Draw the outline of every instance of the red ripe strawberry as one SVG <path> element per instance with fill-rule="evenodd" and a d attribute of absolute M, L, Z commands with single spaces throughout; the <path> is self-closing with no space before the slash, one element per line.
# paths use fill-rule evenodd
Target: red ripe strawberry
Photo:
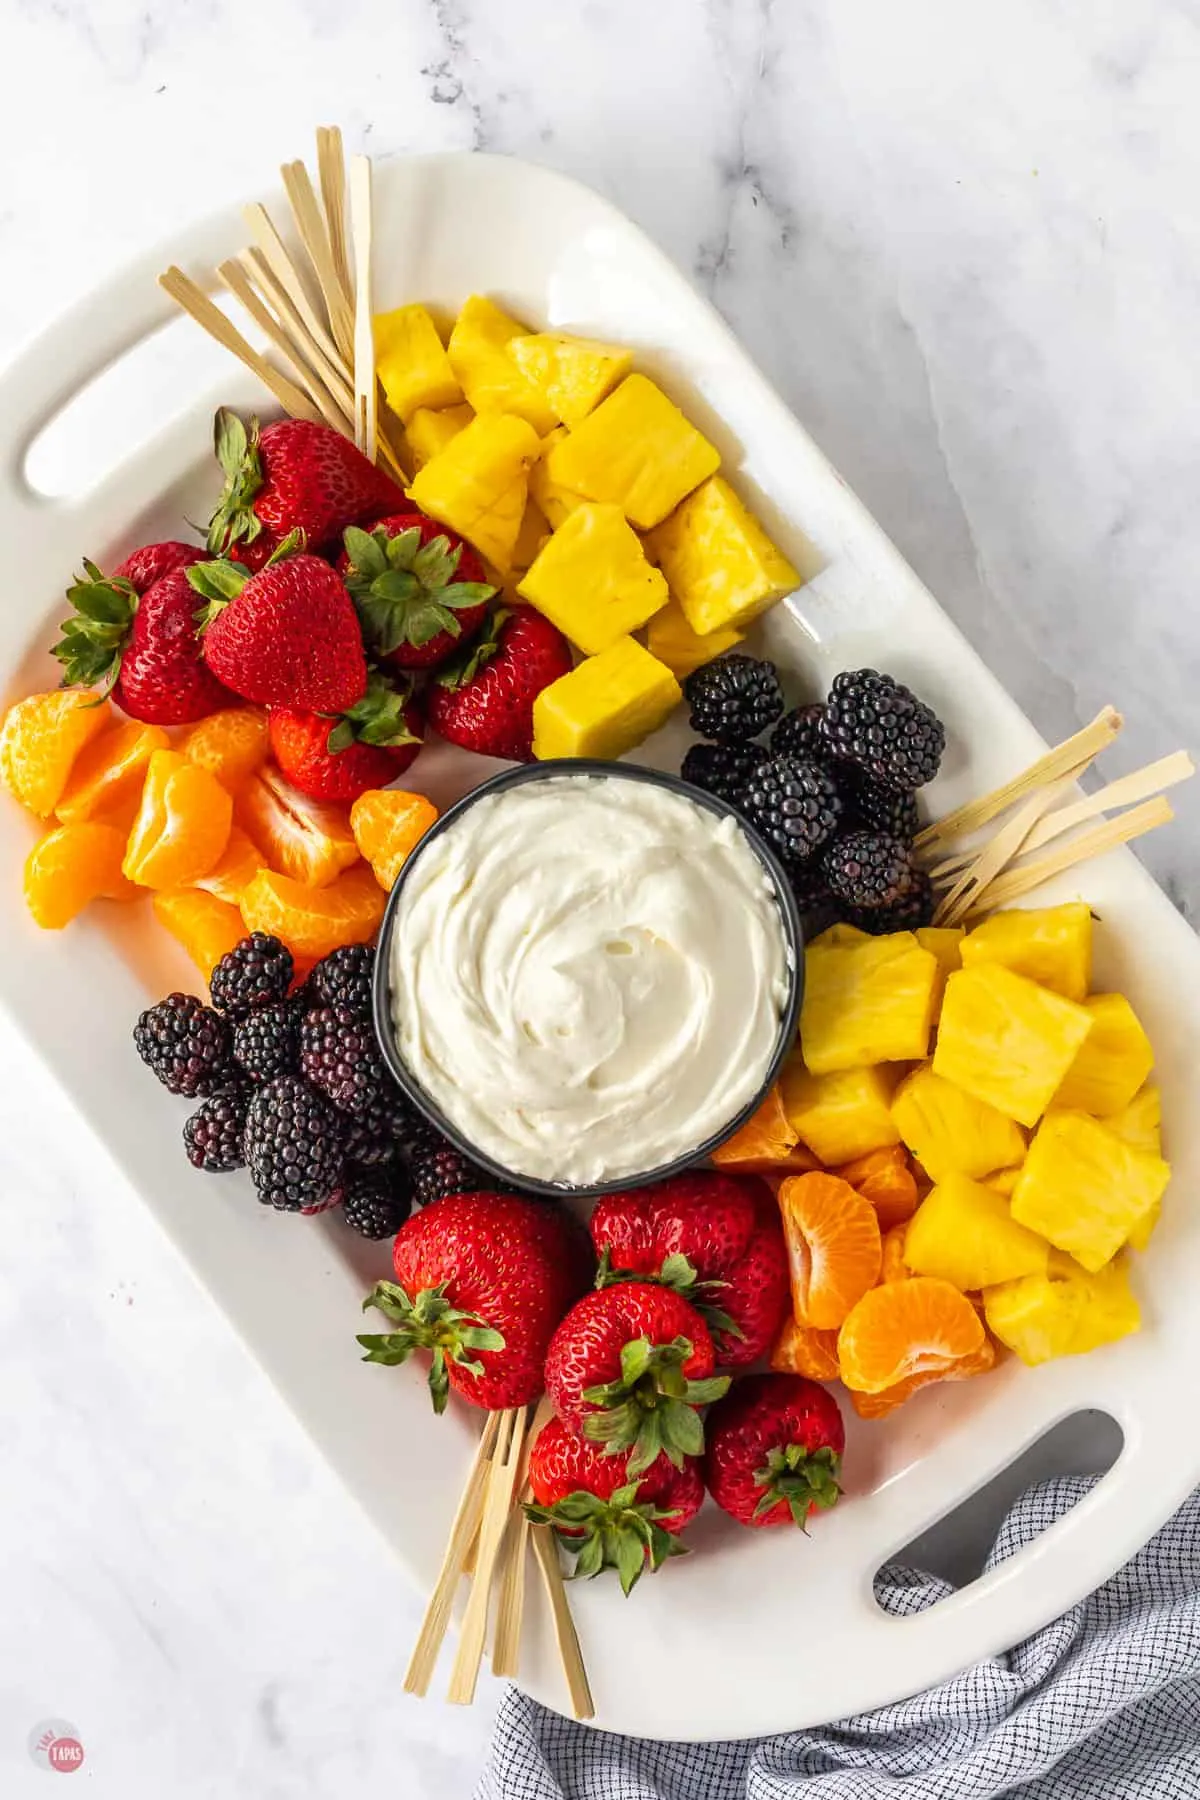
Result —
<path fill-rule="evenodd" d="M 615 1567 L 627 1596 L 647 1565 L 655 1572 L 668 1558 L 685 1552 L 677 1537 L 697 1514 L 705 1494 L 698 1463 L 688 1458 L 678 1470 L 662 1456 L 639 1477 L 629 1477 L 627 1457 L 607 1454 L 593 1443 L 572 1433 L 559 1419 L 551 1419 L 536 1438 L 529 1456 L 528 1479 L 534 1502 L 524 1509 L 532 1521 L 551 1525 L 563 1546 L 575 1555 L 574 1575 L 592 1577 L 606 1567 Z"/>
<path fill-rule="evenodd" d="M 486 583 L 484 568 L 477 554 L 462 540 L 418 511 L 385 517 L 368 531 L 352 526 L 343 534 L 345 547 L 336 565 L 355 601 L 367 646 L 372 654 L 405 670 L 431 668 L 441 663 L 475 633 L 496 590 Z"/>
<path fill-rule="evenodd" d="M 570 1429 L 606 1447 L 607 1453 L 630 1452 L 626 1471 L 631 1478 L 648 1470 L 661 1453 L 677 1467 L 703 1450 L 704 1434 L 698 1408 L 722 1396 L 729 1386 L 728 1378 L 713 1378 L 714 1354 L 710 1331 L 698 1311 L 672 1288 L 631 1281 L 587 1294 L 570 1310 L 554 1334 L 546 1356 L 545 1387 L 558 1415 Z"/>
<path fill-rule="evenodd" d="M 350 596 L 330 565 L 318 557 L 292 551 L 297 540 L 286 539 L 270 562 L 255 575 L 231 561 L 211 561 L 192 568 L 187 576 L 196 592 L 209 604 L 204 611 L 203 652 L 210 669 L 235 693 L 255 702 L 315 712 L 341 713 L 356 705 L 367 692 L 367 667 L 357 619 Z"/>
<path fill-rule="evenodd" d="M 573 665 L 567 640 L 546 618 L 528 606 L 495 609 L 482 634 L 462 657 L 443 666 L 428 694 L 429 721 L 444 739 L 477 753 L 515 761 L 532 761 L 533 703 L 541 690 L 568 672 Z"/>
<path fill-rule="evenodd" d="M 277 765 L 297 789 L 318 799 L 350 802 L 369 789 L 387 786 L 410 766 L 422 747 L 423 714 L 409 684 L 395 685 L 373 670 L 363 699 L 334 719 L 327 715 L 272 707 L 269 717 L 270 740 Z"/>
<path fill-rule="evenodd" d="M 143 547 L 126 560 L 111 577 L 105 578 L 95 564 L 85 560 L 84 575 L 67 590 L 76 613 L 62 624 L 63 636 L 51 651 L 64 666 L 64 684 L 97 685 L 112 695 L 129 716 L 148 723 L 170 725 L 194 721 L 229 704 L 230 695 L 204 663 L 195 619 L 196 603 L 185 569 L 207 559 L 207 553 L 195 546 L 169 542 Z"/>
<path fill-rule="evenodd" d="M 396 509 L 404 500 L 400 489 L 339 432 L 323 424 L 286 418 L 261 427 L 252 416 L 249 429 L 231 409 L 219 408 L 214 420 L 214 447 L 225 478 L 225 488 L 209 525 L 208 547 L 214 554 L 229 556 L 238 545 L 238 558 L 252 567 L 262 566 L 252 548 L 265 530 L 275 545 L 298 528 L 315 548 L 337 539 L 348 525 L 368 522 Z"/>
<path fill-rule="evenodd" d="M 743 1378 L 709 1415 L 704 1469 L 705 1483 L 717 1504 L 741 1523 L 756 1527 L 795 1524 L 803 1528 L 813 1509 L 833 1507 L 840 1494 L 838 1479 L 844 1445 L 844 1428 L 839 1408 L 831 1393 L 816 1382 L 798 1375 L 767 1373 Z"/>
<path fill-rule="evenodd" d="M 556 1326 L 590 1279 L 592 1265 L 586 1237 L 571 1215 L 546 1202 L 490 1192 L 454 1196 L 431 1203 L 404 1224 L 394 1240 L 395 1283 L 379 1282 L 363 1305 L 378 1307 L 397 1327 L 386 1334 L 359 1336 L 369 1362 L 402 1363 L 416 1348 L 432 1351 L 429 1381 L 436 1412 L 444 1411 L 450 1386 L 472 1404 L 496 1411 L 526 1404 L 542 1394 L 544 1353 Z"/>
<path fill-rule="evenodd" d="M 600 1199 L 592 1215 L 590 1229 L 601 1263 L 601 1285 L 628 1278 L 651 1279 L 677 1289 L 701 1311 L 713 1332 L 717 1363 L 730 1368 L 746 1367 L 767 1353 L 790 1306 L 787 1254 L 777 1208 L 761 1185 L 710 1171 L 695 1171 L 649 1186 Z"/>

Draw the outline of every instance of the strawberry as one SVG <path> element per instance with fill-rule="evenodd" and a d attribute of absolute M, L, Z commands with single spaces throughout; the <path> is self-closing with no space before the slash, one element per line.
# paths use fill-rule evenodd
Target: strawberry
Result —
<path fill-rule="evenodd" d="M 208 528 L 208 548 L 216 555 L 230 556 L 238 545 L 238 558 L 253 568 L 262 564 L 252 547 L 266 530 L 274 546 L 297 528 L 315 548 L 339 537 L 346 526 L 370 521 L 394 510 L 403 502 L 402 491 L 339 432 L 323 424 L 293 419 L 278 420 L 262 428 L 252 416 L 248 430 L 238 415 L 223 406 L 214 416 L 215 453 L 225 476 L 225 486 Z"/>
<path fill-rule="evenodd" d="M 85 560 L 83 576 L 66 591 L 76 611 L 62 626 L 62 637 L 51 652 L 64 666 L 64 684 L 100 685 L 102 693 L 111 693 L 127 715 L 147 723 L 169 725 L 191 722 L 227 705 L 231 697 L 205 664 L 195 622 L 195 597 L 186 575 L 187 567 L 207 560 L 207 553 L 195 546 L 169 542 L 141 547 L 107 579 L 93 562 Z"/>
<path fill-rule="evenodd" d="M 698 1307 L 712 1330 L 718 1365 L 743 1368 L 763 1357 L 774 1341 L 790 1304 L 787 1255 L 777 1207 L 760 1184 L 709 1171 L 693 1171 L 651 1186 L 601 1198 L 592 1215 L 589 1228 L 600 1260 L 599 1285 L 627 1279 L 653 1280 L 676 1289 Z"/>
<path fill-rule="evenodd" d="M 592 1267 L 586 1237 L 571 1215 L 543 1201 L 490 1192 L 456 1195 L 431 1203 L 403 1224 L 393 1243 L 396 1282 L 379 1282 L 363 1304 L 379 1308 L 397 1327 L 389 1333 L 359 1336 L 367 1361 L 400 1364 L 418 1347 L 433 1352 L 429 1381 L 436 1412 L 444 1411 L 449 1387 L 471 1403 L 495 1411 L 523 1405 L 542 1394 L 545 1350 L 559 1321 L 590 1280 Z"/>
<path fill-rule="evenodd" d="M 573 662 L 566 639 L 551 623 L 531 607 L 496 608 L 478 640 L 453 661 L 442 666 L 429 693 L 429 721 L 444 739 L 477 753 L 515 761 L 532 761 L 533 703 L 538 693 L 570 670 Z"/>
<path fill-rule="evenodd" d="M 607 1455 L 628 1451 L 627 1473 L 631 1478 L 648 1470 L 661 1453 L 678 1468 L 703 1450 L 704 1432 L 698 1409 L 723 1395 L 729 1386 L 728 1377 L 714 1378 L 714 1350 L 709 1330 L 699 1312 L 672 1288 L 631 1281 L 587 1294 L 572 1307 L 554 1334 L 545 1359 L 545 1388 L 559 1416 L 571 1430 L 606 1447 Z"/>
<path fill-rule="evenodd" d="M 208 605 L 203 610 L 203 652 L 209 667 L 236 694 L 259 703 L 315 712 L 341 713 L 355 706 L 367 692 L 367 667 L 354 606 L 340 578 L 322 558 L 296 551 L 299 535 L 281 543 L 273 558 L 256 574 L 228 560 L 209 561 L 188 570 L 187 579 Z"/>
<path fill-rule="evenodd" d="M 627 1596 L 647 1565 L 655 1572 L 669 1557 L 685 1553 L 677 1535 L 692 1521 L 704 1500 L 704 1489 L 698 1463 L 689 1457 L 678 1470 L 662 1456 L 639 1477 L 629 1477 L 627 1456 L 609 1455 L 593 1443 L 570 1432 L 560 1419 L 551 1419 L 535 1439 L 528 1462 L 528 1480 L 534 1500 L 524 1508 L 531 1521 L 551 1525 L 563 1546 L 575 1556 L 573 1575 L 591 1577 L 608 1567 L 617 1568 L 623 1591 Z"/>
<path fill-rule="evenodd" d="M 459 538 L 418 511 L 385 517 L 368 531 L 350 526 L 343 535 L 344 549 L 336 565 L 356 603 L 365 641 L 372 654 L 403 669 L 431 668 L 441 663 L 478 628 L 497 589 L 486 584 L 483 566 L 477 554 Z"/>
<path fill-rule="evenodd" d="M 394 685 L 377 671 L 370 672 L 365 697 L 337 717 L 280 707 L 271 709 L 269 717 L 270 741 L 277 765 L 298 790 L 321 800 L 352 801 L 365 791 L 387 786 L 412 764 L 422 747 L 423 714 L 409 684 Z"/>
<path fill-rule="evenodd" d="M 755 1528 L 793 1523 L 803 1528 L 813 1509 L 833 1507 L 840 1494 L 838 1479 L 844 1445 L 844 1428 L 839 1408 L 831 1393 L 816 1382 L 798 1375 L 767 1373 L 743 1378 L 709 1415 L 704 1470 L 705 1483 L 717 1504 L 739 1522 Z"/>

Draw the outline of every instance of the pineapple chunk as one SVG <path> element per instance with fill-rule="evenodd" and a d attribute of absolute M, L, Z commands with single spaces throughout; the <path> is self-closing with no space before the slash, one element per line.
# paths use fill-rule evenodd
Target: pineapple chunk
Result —
<path fill-rule="evenodd" d="M 799 1138 L 827 1167 L 850 1163 L 874 1150 L 896 1144 L 900 1138 L 889 1107 L 897 1073 L 885 1065 L 852 1069 L 824 1075 L 812 1075 L 795 1055 L 784 1068 L 781 1085 L 785 1114 Z"/>
<path fill-rule="evenodd" d="M 677 601 L 672 600 L 650 620 L 647 632 L 647 646 L 681 681 L 697 668 L 741 643 L 743 634 L 733 629 L 720 629 L 702 637 L 693 631 Z"/>
<path fill-rule="evenodd" d="M 1092 914 L 1084 903 L 1072 903 L 1050 908 L 998 912 L 968 933 L 961 946 L 962 967 L 972 968 L 984 963 L 997 963 L 1072 1001 L 1081 1002 L 1090 989 L 1092 952 Z"/>
<path fill-rule="evenodd" d="M 1110 1261 L 1140 1219 L 1160 1201 L 1170 1178 L 1170 1167 L 1163 1159 L 1121 1141 L 1101 1123 L 1078 1111 L 1049 1113 L 1034 1138 L 1011 1201 L 1014 1219 L 1038 1232 L 1093 1273 Z"/>
<path fill-rule="evenodd" d="M 1050 1248 L 1045 1240 L 1013 1219 L 1008 1201 L 991 1188 L 957 1173 L 948 1175 L 933 1188 L 909 1222 L 904 1244 L 904 1261 L 915 1273 L 944 1279 L 966 1293 L 1026 1276 L 1046 1273 Z"/>
<path fill-rule="evenodd" d="M 1153 1069 L 1153 1051 L 1147 1036 L 1128 1000 L 1121 994 L 1096 995 L 1083 1003 L 1093 1020 L 1092 1028 L 1054 1097 L 1052 1106 L 1083 1111 L 1102 1117 L 1121 1113 L 1131 1102 Z"/>
<path fill-rule="evenodd" d="M 566 437 L 550 446 L 545 461 L 550 480 L 589 499 L 619 504 L 638 530 L 648 530 L 662 521 L 692 489 L 717 469 L 720 460 L 718 452 L 654 383 L 637 373 L 630 375 Z M 694 627 L 701 628 L 688 612 Z"/>
<path fill-rule="evenodd" d="M 541 448 L 535 430 L 521 418 L 507 415 L 481 415 L 472 421 L 418 471 L 407 493 L 420 509 L 466 538 L 498 569 L 509 568 L 526 509 L 529 469 Z"/>
<path fill-rule="evenodd" d="M 935 1011 L 940 1012 L 946 980 L 961 968 L 961 946 L 966 931 L 961 927 L 924 927 L 918 929 L 915 934 L 921 947 L 931 952 L 938 960 L 940 974 Z"/>
<path fill-rule="evenodd" d="M 810 941 L 808 947 L 846 947 L 852 944 L 868 941 L 871 935 L 846 922 L 839 921 L 830 926 L 826 930 Z"/>
<path fill-rule="evenodd" d="M 946 986 L 933 1062 L 933 1071 L 1023 1125 L 1033 1127 L 1043 1113 L 1091 1029 L 1092 1019 L 1084 1009 L 997 963 L 985 963 L 951 974 Z M 969 934 L 963 945 L 964 955 L 971 940 Z"/>
<path fill-rule="evenodd" d="M 417 409 L 435 409 L 460 404 L 464 394 L 431 316 L 425 307 L 414 303 L 374 317 L 373 324 L 376 371 L 389 406 L 406 424 Z"/>
<path fill-rule="evenodd" d="M 436 411 L 422 407 L 413 412 L 406 424 L 406 437 L 415 470 L 419 469 L 449 444 L 476 416 L 470 405 L 463 404 Z"/>
<path fill-rule="evenodd" d="M 526 377 L 535 384 L 556 416 L 569 426 L 579 423 L 632 370 L 633 351 L 594 340 L 550 333 L 514 337 L 507 343 L 507 353 Z"/>
<path fill-rule="evenodd" d="M 667 585 L 662 575 L 647 560 L 638 537 L 616 505 L 589 503 L 580 506 L 551 536 L 518 586 L 518 593 L 533 604 L 587 655 L 602 651 L 641 626 L 667 602 Z"/>
<path fill-rule="evenodd" d="M 1127 1143 L 1161 1157 L 1162 1151 L 1161 1122 L 1161 1097 L 1159 1089 L 1154 1084 L 1147 1084 L 1122 1111 L 1106 1118 L 1104 1122 L 1107 1128 Z"/>
<path fill-rule="evenodd" d="M 543 394 L 507 353 L 507 346 L 513 338 L 525 335 L 525 328 L 485 297 L 475 295 L 466 301 L 454 326 L 447 349 L 448 358 L 464 395 L 478 413 L 513 413 L 530 424 L 542 436 L 558 423 Z"/>
<path fill-rule="evenodd" d="M 784 595 L 800 585 L 800 576 L 723 478 L 714 475 L 700 486 L 652 533 L 651 550 L 694 632 L 703 635 L 724 628 L 744 626 Z"/>
<path fill-rule="evenodd" d="M 902 1083 L 893 1100 L 892 1116 L 902 1141 L 936 1183 L 942 1181 L 953 1172 L 976 1180 L 1022 1160 L 1027 1146 L 1021 1128 L 998 1110 L 934 1073 L 927 1064 L 912 1072 Z"/>
<path fill-rule="evenodd" d="M 530 471 L 530 494 L 542 510 L 553 529 L 557 530 L 576 509 L 585 503 L 584 497 L 552 480 L 548 471 L 546 458 L 551 448 L 567 436 L 566 429 L 560 426 L 543 438 L 541 458 Z"/>
<path fill-rule="evenodd" d="M 1021 1165 L 996 1171 L 985 1178 L 985 1185 L 1007 1199 L 1011 1199 L 1021 1174 Z"/>
<path fill-rule="evenodd" d="M 1130 1287 L 1125 1259 L 1117 1259 L 1100 1272 L 1089 1274 L 1068 1258 L 1052 1253 L 1047 1274 L 1034 1274 L 985 1289 L 983 1299 L 988 1330 L 1030 1367 L 1057 1357 L 1085 1353 L 1140 1330 L 1140 1310 Z"/>
<path fill-rule="evenodd" d="M 898 932 L 844 944 L 825 941 L 808 945 L 805 954 L 805 984 L 799 1032 L 804 1062 L 811 1074 L 825 1074 L 881 1062 L 922 1060 L 928 1051 L 939 970 L 933 954 L 920 948 L 912 932 Z"/>
<path fill-rule="evenodd" d="M 538 760 L 579 757 L 615 760 L 660 727 L 682 697 L 676 678 L 632 637 L 624 637 L 596 656 L 586 658 L 576 668 L 541 691 L 533 704 L 533 753 Z"/>
<path fill-rule="evenodd" d="M 1140 1253 L 1146 1249 L 1161 1217 L 1162 1205 L 1161 1201 L 1156 1203 L 1131 1227 L 1127 1241 L 1128 1247 Z"/>

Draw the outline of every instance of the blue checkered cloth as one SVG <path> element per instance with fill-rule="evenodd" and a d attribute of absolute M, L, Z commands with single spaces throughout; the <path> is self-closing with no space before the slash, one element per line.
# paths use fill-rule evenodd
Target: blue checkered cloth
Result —
<path fill-rule="evenodd" d="M 796 1800 L 1008 1800 L 1196 1800 L 1200 1795 L 1200 1493 L 1135 1558 L 1088 1600 L 1003 1656 L 976 1665 L 942 1687 L 901 1703 L 822 1727 L 736 1743 L 687 1744 L 618 1737 L 564 1719 L 510 1688 L 501 1705 L 490 1757 L 476 1800 Z M 1022 1547 L 1083 1497 L 1091 1479 L 1071 1478 L 1044 1483 L 1021 1498 L 1007 1519 L 988 1558 L 990 1567 Z M 950 1591 L 945 1583 L 898 1567 L 889 1571 L 879 1597 L 890 1612 L 905 1614 L 933 1605 Z"/>

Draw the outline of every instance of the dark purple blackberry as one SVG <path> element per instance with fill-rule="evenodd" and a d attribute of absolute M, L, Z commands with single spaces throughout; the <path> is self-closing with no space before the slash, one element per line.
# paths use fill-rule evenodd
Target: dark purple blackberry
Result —
<path fill-rule="evenodd" d="M 225 1089 L 207 1099 L 184 1124 L 183 1135 L 188 1160 L 195 1168 L 210 1172 L 227 1172 L 244 1167 L 243 1135 L 251 1091 L 244 1083 Z"/>
<path fill-rule="evenodd" d="M 221 1012 L 236 1017 L 253 1009 L 282 1001 L 287 995 L 293 978 L 294 968 L 291 952 L 275 937 L 256 930 L 219 960 L 210 976 L 210 989 L 213 1005 Z"/>
<path fill-rule="evenodd" d="M 839 673 L 831 687 L 820 729 L 827 754 L 851 764 L 885 787 L 911 792 L 933 779 L 938 770 L 945 743 L 945 728 L 936 715 L 907 688 L 888 675 L 869 669 Z"/>
<path fill-rule="evenodd" d="M 140 1057 L 169 1091 L 187 1098 L 204 1098 L 229 1085 L 236 1075 L 231 1059 L 229 1026 L 218 1014 L 191 994 L 173 993 L 141 1014 L 132 1035 Z"/>
<path fill-rule="evenodd" d="M 684 780 L 734 806 L 739 805 L 749 779 L 766 757 L 766 751 L 756 745 L 695 744 L 686 752 L 680 773 Z"/>
<path fill-rule="evenodd" d="M 348 1161 L 370 1167 L 383 1165 L 403 1155 L 412 1133 L 417 1115 L 405 1096 L 388 1074 L 361 1114 L 345 1114 L 345 1144 Z"/>
<path fill-rule="evenodd" d="M 490 1178 L 452 1145 L 444 1143 L 442 1147 L 432 1150 L 411 1163 L 413 1198 L 416 1204 L 424 1206 L 451 1195 L 486 1190 L 493 1186 Z"/>
<path fill-rule="evenodd" d="M 916 796 L 912 792 L 889 789 L 846 768 L 846 777 L 840 784 L 848 815 L 858 826 L 908 841 L 914 838 L 919 828 L 919 820 Z"/>
<path fill-rule="evenodd" d="M 312 1004 L 344 1009 L 357 1014 L 369 1016 L 372 1010 L 372 983 L 375 961 L 375 949 L 362 945 L 352 945 L 339 948 L 316 964 L 311 973 L 308 984 L 314 996 Z"/>
<path fill-rule="evenodd" d="M 380 1095 L 395 1087 L 379 1049 L 372 1022 L 343 1008 L 317 1007 L 306 1015 L 300 1031 L 300 1070 L 340 1110 L 362 1116 L 372 1110 Z"/>
<path fill-rule="evenodd" d="M 781 717 L 785 703 L 773 663 L 738 653 L 729 653 L 694 670 L 686 679 L 682 688 L 690 709 L 690 723 L 699 736 L 734 745 L 748 742 Z"/>
<path fill-rule="evenodd" d="M 410 1214 L 412 1206 L 411 1184 L 402 1166 L 394 1165 L 386 1170 L 354 1170 L 346 1178 L 343 1205 L 343 1216 L 348 1224 L 368 1239 L 377 1240 L 393 1236 Z"/>
<path fill-rule="evenodd" d="M 409 1117 L 404 1126 L 401 1145 L 402 1153 L 411 1170 L 420 1162 L 437 1151 L 452 1148 L 442 1133 L 424 1116 L 411 1109 Z"/>
<path fill-rule="evenodd" d="M 874 915 L 887 913 L 912 890 L 916 873 L 909 846 L 900 839 L 858 829 L 838 838 L 824 856 L 824 869 L 834 900 L 840 907 L 854 910 L 856 924 L 860 913 Z"/>
<path fill-rule="evenodd" d="M 232 1047 L 234 1059 L 252 1081 L 261 1082 L 282 1074 L 295 1072 L 299 1057 L 300 1018 L 292 1001 L 287 1000 L 255 1009 L 233 1024 Z"/>
<path fill-rule="evenodd" d="M 874 935 L 907 930 L 915 930 L 931 924 L 935 908 L 935 900 L 931 882 L 925 871 L 915 870 L 911 887 L 890 907 L 872 909 L 844 908 L 846 919 L 860 929 Z"/>
<path fill-rule="evenodd" d="M 743 813 L 790 868 L 816 855 L 835 834 L 841 821 L 842 803 L 832 778 L 817 764 L 786 756 L 771 756 L 758 767 L 747 784 L 742 803 Z"/>
<path fill-rule="evenodd" d="M 311 1212 L 323 1210 L 339 1200 L 345 1167 L 341 1120 L 331 1104 L 307 1082 L 291 1074 L 272 1079 L 254 1090 L 248 1109 L 244 1137 L 245 1158 L 260 1202 L 288 1212 Z"/>
<path fill-rule="evenodd" d="M 820 726 L 825 713 L 825 704 L 819 702 L 797 707 L 784 714 L 771 733 L 769 742 L 772 754 L 796 756 L 806 760 L 821 760 L 826 754 L 820 736 Z"/>

